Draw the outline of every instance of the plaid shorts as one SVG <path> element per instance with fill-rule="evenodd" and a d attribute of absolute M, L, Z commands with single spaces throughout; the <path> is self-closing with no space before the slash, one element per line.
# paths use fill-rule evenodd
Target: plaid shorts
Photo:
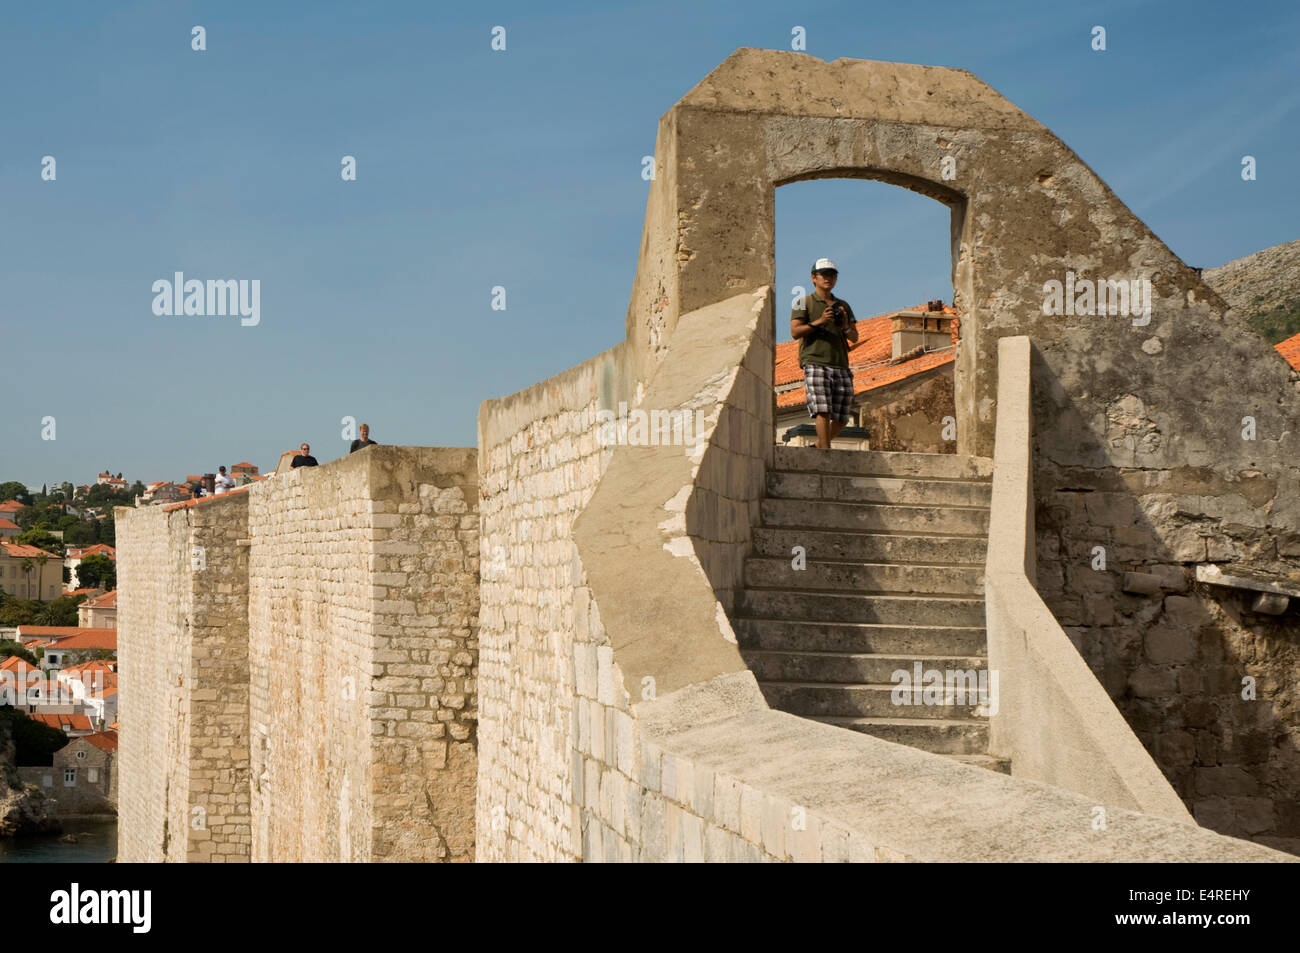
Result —
<path fill-rule="evenodd" d="M 804 367 L 807 404 L 809 416 L 814 417 L 823 414 L 829 415 L 834 421 L 849 422 L 853 395 L 853 376 L 848 368 L 809 364 Z"/>

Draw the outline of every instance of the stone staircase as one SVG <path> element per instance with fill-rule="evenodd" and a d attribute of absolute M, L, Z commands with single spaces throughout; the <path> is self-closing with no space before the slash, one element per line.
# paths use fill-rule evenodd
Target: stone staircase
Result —
<path fill-rule="evenodd" d="M 895 671 L 979 671 L 987 668 L 983 575 L 991 488 L 991 460 L 967 456 L 777 447 L 762 503 L 762 524 L 756 531 L 733 621 L 742 652 L 771 707 L 1008 773 L 1009 763 L 987 755 L 988 721 L 973 699 L 940 698 L 941 704 L 894 704 Z M 806 550 L 806 569 L 793 568 L 797 545 Z"/>

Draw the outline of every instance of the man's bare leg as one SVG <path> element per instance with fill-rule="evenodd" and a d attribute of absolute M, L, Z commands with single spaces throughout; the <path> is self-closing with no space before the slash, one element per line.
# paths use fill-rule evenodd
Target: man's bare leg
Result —
<path fill-rule="evenodd" d="M 816 445 L 818 448 L 829 449 L 831 445 L 831 428 L 833 424 L 828 415 L 822 414 L 818 414 L 815 418 L 815 422 L 817 434 L 817 441 Z"/>
<path fill-rule="evenodd" d="M 832 421 L 830 424 L 829 436 L 832 441 L 845 427 L 847 422 L 843 421 Z"/>

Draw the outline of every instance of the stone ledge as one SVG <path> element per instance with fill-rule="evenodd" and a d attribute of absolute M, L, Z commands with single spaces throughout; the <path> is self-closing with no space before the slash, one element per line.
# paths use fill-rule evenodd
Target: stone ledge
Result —
<path fill-rule="evenodd" d="M 739 686 L 696 685 L 638 708 L 643 729 L 668 756 L 693 761 L 695 768 L 734 778 L 767 796 L 804 809 L 825 828 L 842 830 L 882 855 L 910 861 L 961 862 L 996 860 L 1006 862 L 1298 862 L 1300 858 L 1188 824 L 1106 805 L 1104 830 L 1094 830 L 1095 800 L 1044 784 L 1003 775 L 936 755 L 777 711 L 755 708 L 686 728 L 693 713 L 715 716 L 728 705 L 719 698 Z"/>

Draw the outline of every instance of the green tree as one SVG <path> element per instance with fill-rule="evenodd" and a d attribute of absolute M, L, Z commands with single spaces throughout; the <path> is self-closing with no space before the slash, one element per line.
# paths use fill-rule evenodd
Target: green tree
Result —
<path fill-rule="evenodd" d="M 45 529 L 41 528 L 33 528 L 15 536 L 11 542 L 19 544 L 31 545 L 62 558 L 64 554 L 64 544 Z"/>
<path fill-rule="evenodd" d="M 86 597 L 84 595 L 76 598 L 61 596 L 44 605 L 34 616 L 31 624 L 47 626 L 78 626 L 78 620 L 77 605 Z"/>
<path fill-rule="evenodd" d="M 63 732 L 27 717 L 17 708 L 4 707 L 0 709 L 0 734 L 8 734 L 12 737 L 15 748 L 15 764 L 21 766 L 49 766 L 52 762 L 52 755 L 71 741 Z"/>
<path fill-rule="evenodd" d="M 9 597 L 0 608 L 0 626 L 11 627 L 15 626 L 36 624 L 34 620 L 37 615 L 45 606 L 37 600 L 21 599 Z"/>
<path fill-rule="evenodd" d="M 36 656 L 19 643 L 14 641 L 0 641 L 0 659 L 8 657 L 15 656 L 25 661 L 31 666 L 35 667 L 39 664 Z"/>
<path fill-rule="evenodd" d="M 82 559 L 76 568 L 79 585 L 85 588 L 102 588 L 110 590 L 116 587 L 115 563 L 110 557 L 99 554 L 93 554 Z"/>
<path fill-rule="evenodd" d="M 13 499 L 25 505 L 31 505 L 31 497 L 26 487 L 23 483 L 16 481 L 9 481 L 0 484 L 0 502 Z"/>

